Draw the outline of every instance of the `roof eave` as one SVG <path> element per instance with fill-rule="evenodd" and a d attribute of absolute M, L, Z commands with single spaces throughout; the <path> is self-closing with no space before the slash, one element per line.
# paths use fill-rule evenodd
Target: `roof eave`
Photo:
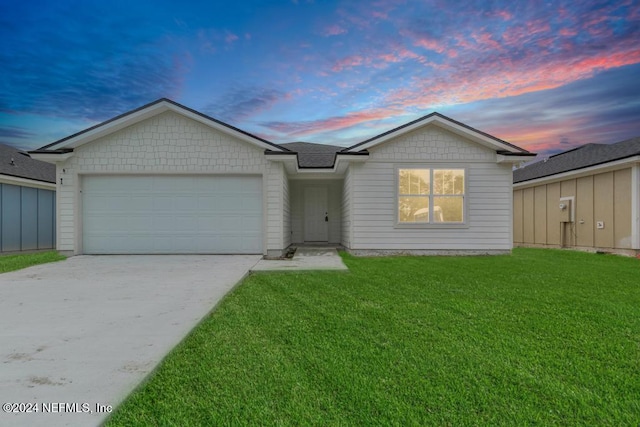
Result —
<path fill-rule="evenodd" d="M 70 158 L 74 155 L 73 149 L 44 150 L 40 149 L 39 150 L 29 151 L 29 156 L 33 159 L 50 163 L 56 163 L 65 161 Z"/>
<path fill-rule="evenodd" d="M 529 160 L 533 158 L 538 154 L 534 153 L 516 153 L 496 152 L 496 163 L 514 163 L 512 164 L 518 163 Z"/>
<path fill-rule="evenodd" d="M 333 165 L 324 167 L 322 166 L 300 166 L 298 160 L 298 153 L 294 152 L 280 153 L 282 152 L 265 151 L 265 155 L 268 160 L 284 163 L 287 168 L 291 173 L 298 174 L 334 174 L 343 172 L 347 165 L 352 162 L 363 162 L 368 159 L 369 153 L 365 151 L 354 153 L 347 153 L 337 152 L 334 160 Z"/>
<path fill-rule="evenodd" d="M 55 181 L 53 182 L 46 180 L 41 180 L 32 178 L 28 178 L 4 173 L 0 173 L 0 183 L 10 184 L 14 185 L 37 188 L 55 190 L 56 186 Z"/>

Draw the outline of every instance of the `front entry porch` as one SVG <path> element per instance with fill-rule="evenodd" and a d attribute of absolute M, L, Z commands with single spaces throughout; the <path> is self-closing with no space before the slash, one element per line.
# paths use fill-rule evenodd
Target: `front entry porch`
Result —
<path fill-rule="evenodd" d="M 338 253 L 339 245 L 331 245 L 311 244 L 290 248 L 294 253 L 292 258 L 268 259 L 261 259 L 251 270 L 252 272 L 259 271 L 300 271 L 323 270 L 346 271 L 348 270 Z"/>
<path fill-rule="evenodd" d="M 322 180 L 314 179 L 294 179 L 289 182 L 292 244 L 315 243 L 337 244 L 341 243 L 342 225 L 342 190 L 343 180 L 339 179 Z"/>

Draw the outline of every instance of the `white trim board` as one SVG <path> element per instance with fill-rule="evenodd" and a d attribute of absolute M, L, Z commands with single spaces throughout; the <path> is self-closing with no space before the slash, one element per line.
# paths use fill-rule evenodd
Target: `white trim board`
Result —
<path fill-rule="evenodd" d="M 0 183 L 20 186 L 50 190 L 56 191 L 56 184 L 19 177 L 12 177 L 14 176 L 0 174 Z"/>

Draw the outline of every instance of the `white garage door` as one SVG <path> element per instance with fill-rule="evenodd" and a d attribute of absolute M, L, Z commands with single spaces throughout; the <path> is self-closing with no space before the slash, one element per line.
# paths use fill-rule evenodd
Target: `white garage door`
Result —
<path fill-rule="evenodd" d="M 82 179 L 83 252 L 87 254 L 154 254 L 203 253 L 219 254 L 262 253 L 262 182 L 260 176 L 87 176 Z"/>

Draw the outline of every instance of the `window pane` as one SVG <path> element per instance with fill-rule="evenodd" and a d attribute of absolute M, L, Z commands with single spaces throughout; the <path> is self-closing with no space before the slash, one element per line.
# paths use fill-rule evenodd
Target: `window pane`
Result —
<path fill-rule="evenodd" d="M 416 169 L 411 172 L 412 179 L 411 194 L 429 194 L 430 186 L 430 177 L 429 170 L 421 169 Z"/>
<path fill-rule="evenodd" d="M 398 214 L 399 222 L 406 222 L 410 223 L 417 222 L 429 222 L 429 197 L 419 196 L 413 197 L 400 197 L 399 199 Z"/>
<path fill-rule="evenodd" d="M 434 170 L 434 194 L 464 194 L 464 169 L 443 169 L 441 170 Z"/>
<path fill-rule="evenodd" d="M 399 185 L 398 193 L 401 194 L 409 194 L 409 177 L 410 171 L 406 169 L 399 169 L 399 177 L 398 181 Z"/>
<path fill-rule="evenodd" d="M 430 188 L 429 169 L 399 169 L 399 194 L 406 194 L 423 195 L 429 194 Z"/>
<path fill-rule="evenodd" d="M 463 196 L 449 196 L 447 197 L 434 197 L 434 214 L 434 222 L 463 222 Z"/>

